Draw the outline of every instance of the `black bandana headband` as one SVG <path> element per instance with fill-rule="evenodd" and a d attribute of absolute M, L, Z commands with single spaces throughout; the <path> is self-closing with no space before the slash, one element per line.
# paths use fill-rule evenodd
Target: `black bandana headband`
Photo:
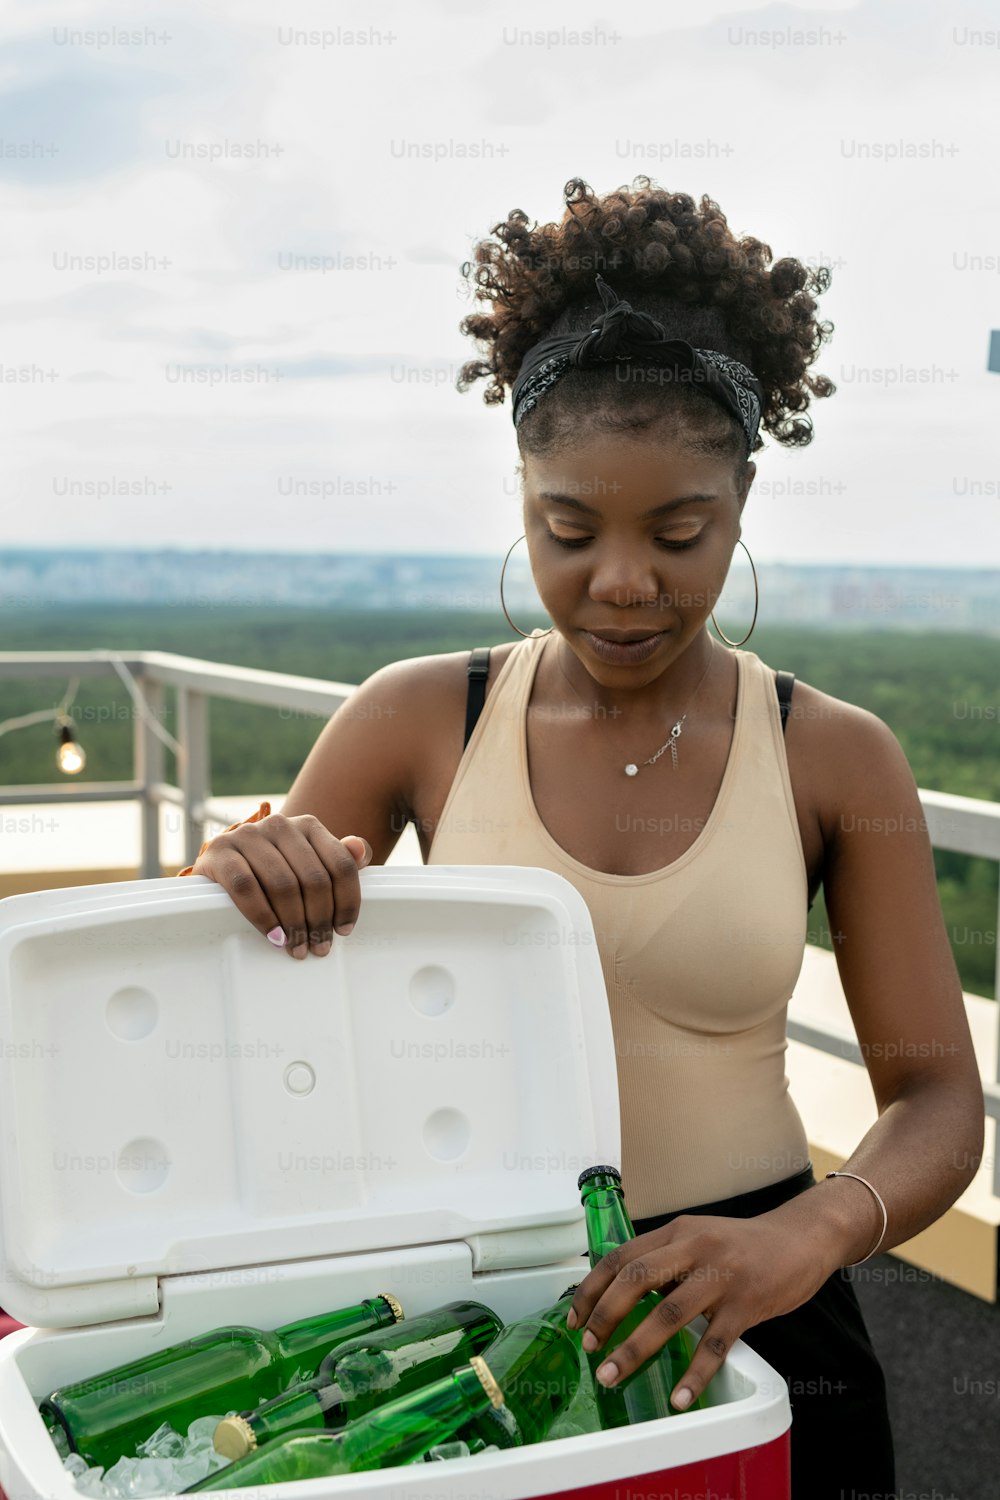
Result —
<path fill-rule="evenodd" d="M 662 325 L 649 315 L 636 311 L 628 301 L 621 300 L 598 273 L 595 280 L 605 308 L 587 333 L 559 335 L 542 339 L 526 353 L 512 388 L 512 417 L 516 428 L 544 394 L 571 368 L 590 368 L 613 361 L 627 361 L 638 355 L 638 362 L 670 369 L 682 380 L 698 383 L 740 423 L 747 437 L 748 451 L 752 451 L 761 420 L 763 388 L 745 365 L 714 350 L 696 349 L 682 339 L 667 339 Z"/>

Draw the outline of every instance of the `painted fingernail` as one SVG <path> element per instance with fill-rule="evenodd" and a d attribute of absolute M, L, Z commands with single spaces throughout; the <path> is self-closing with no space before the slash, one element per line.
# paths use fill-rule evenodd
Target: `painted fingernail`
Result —
<path fill-rule="evenodd" d="M 566 1325 L 573 1330 L 577 1325 L 577 1316 L 574 1310 L 571 1308 L 567 1314 Z"/>
<path fill-rule="evenodd" d="M 690 1404 L 693 1398 L 693 1394 L 687 1387 L 681 1387 L 671 1399 L 675 1407 L 682 1410 L 687 1408 Z"/>
<path fill-rule="evenodd" d="M 605 1385 L 610 1385 L 618 1378 L 619 1374 L 618 1366 L 612 1361 L 608 1361 L 601 1365 L 596 1372 L 596 1377 Z"/>
<path fill-rule="evenodd" d="M 267 935 L 268 940 L 277 947 L 281 947 L 285 946 L 286 940 L 286 935 L 280 926 L 275 926 Z"/>
<path fill-rule="evenodd" d="M 582 1340 L 582 1347 L 588 1353 L 593 1351 L 598 1345 L 598 1341 L 593 1332 L 588 1329 L 584 1334 Z"/>

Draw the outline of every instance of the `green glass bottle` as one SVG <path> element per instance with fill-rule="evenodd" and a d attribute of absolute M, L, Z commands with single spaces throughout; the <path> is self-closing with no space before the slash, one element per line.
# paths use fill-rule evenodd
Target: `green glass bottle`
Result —
<path fill-rule="evenodd" d="M 607 1429 L 680 1414 L 668 1397 L 690 1362 L 695 1348 L 688 1330 L 681 1329 L 625 1381 L 610 1389 L 594 1378 L 597 1407 L 602 1426 Z M 613 1166 L 594 1166 L 581 1174 L 577 1183 L 582 1192 L 591 1266 L 595 1266 L 606 1254 L 636 1237 L 625 1205 L 620 1173 Z M 662 1298 L 659 1292 L 650 1289 L 615 1329 L 610 1343 L 589 1356 L 593 1373 L 610 1355 L 613 1349 L 633 1332 Z M 700 1408 L 703 1403 L 699 1397 L 688 1410 Z"/>
<path fill-rule="evenodd" d="M 565 1321 L 574 1288 L 554 1304 L 505 1326 L 483 1355 L 506 1396 L 503 1407 L 487 1409 L 456 1436 L 465 1440 L 472 1449 L 474 1437 L 504 1449 L 542 1441 L 554 1421 L 575 1396 L 579 1383 L 582 1330 L 568 1330 Z"/>
<path fill-rule="evenodd" d="M 341 1344 L 324 1359 L 314 1379 L 296 1386 L 258 1408 L 222 1420 L 213 1436 L 216 1450 L 232 1460 L 241 1458 L 258 1446 L 292 1430 L 338 1430 L 388 1399 L 394 1399 L 442 1378 L 490 1345 L 504 1326 L 496 1314 L 479 1302 L 457 1300 L 395 1326 Z"/>
<path fill-rule="evenodd" d="M 332 1347 L 369 1331 L 393 1325 L 404 1317 L 402 1308 L 390 1294 L 381 1294 L 364 1302 L 269 1331 L 240 1326 L 218 1328 L 92 1378 L 52 1391 L 40 1404 L 40 1413 L 51 1431 L 62 1430 L 73 1452 L 79 1453 L 92 1465 L 112 1466 L 121 1456 L 134 1456 L 136 1446 L 164 1421 L 183 1433 L 194 1419 L 212 1412 L 248 1408 L 281 1392 L 287 1385 L 311 1376 Z"/>
<path fill-rule="evenodd" d="M 546 1435 L 547 1442 L 564 1437 L 603 1431 L 596 1403 L 595 1382 L 589 1357 L 582 1349 L 582 1329 L 568 1331 L 575 1335 L 574 1341 L 578 1348 L 579 1379 L 577 1389 L 567 1406 L 559 1413 Z M 563 1292 L 563 1297 L 571 1300 L 577 1289 L 576 1283 Z"/>
<path fill-rule="evenodd" d="M 462 1424 L 492 1405 L 503 1406 L 503 1396 L 482 1356 L 477 1356 L 445 1378 L 369 1411 L 339 1431 L 300 1431 L 286 1434 L 189 1487 L 184 1493 L 206 1490 L 237 1488 L 390 1467 L 419 1457 L 433 1446 L 451 1439 Z"/>

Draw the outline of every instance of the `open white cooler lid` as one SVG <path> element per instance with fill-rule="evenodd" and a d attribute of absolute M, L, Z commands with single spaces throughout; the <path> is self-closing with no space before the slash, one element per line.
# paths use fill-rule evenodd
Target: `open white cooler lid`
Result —
<path fill-rule="evenodd" d="M 591 916 L 581 894 L 563 876 L 531 866 L 439 866 L 362 870 L 362 905 L 356 928 L 323 958 L 295 962 L 256 933 L 220 886 L 202 877 L 127 882 L 14 896 L 0 902 L 0 1225 L 4 1280 L 0 1303 L 21 1322 L 59 1329 L 157 1313 L 161 1277 L 448 1241 L 467 1241 L 477 1270 L 549 1265 L 586 1249 L 577 1175 L 588 1164 L 620 1161 L 617 1079 L 607 996 Z"/>

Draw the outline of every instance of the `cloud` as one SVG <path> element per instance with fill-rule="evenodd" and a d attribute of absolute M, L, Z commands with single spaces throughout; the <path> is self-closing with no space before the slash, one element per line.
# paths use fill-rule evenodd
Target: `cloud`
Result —
<path fill-rule="evenodd" d="M 90 322 L 102 322 L 119 331 L 122 320 L 137 312 L 159 305 L 163 302 L 163 294 L 137 284 L 120 281 L 92 281 L 54 296 L 30 302 L 14 302 L 0 305 L 0 312 L 6 322 L 25 321 L 39 322 L 49 318 Z"/>
<path fill-rule="evenodd" d="M 101 370 L 93 370 L 79 372 L 66 377 L 67 383 L 76 384 L 84 384 L 108 382 L 119 383 L 126 383 L 122 377 L 113 375 L 109 372 Z"/>
<path fill-rule="evenodd" d="M 22 87 L 6 89 L 0 96 L 0 179 L 39 189 L 72 182 L 90 181 L 123 168 L 145 155 L 148 149 L 142 115 L 155 76 L 147 72 L 129 75 L 97 64 L 75 66 L 61 65 L 51 75 Z"/>
<path fill-rule="evenodd" d="M 768 441 L 748 515 L 754 556 L 827 557 L 838 521 L 858 562 L 892 555 L 972 562 L 998 543 L 996 520 L 952 490 L 953 476 L 991 477 L 990 423 L 1000 383 L 983 375 L 987 333 L 997 322 L 997 275 L 973 269 L 1000 246 L 993 180 L 996 50 L 975 44 L 969 28 L 990 28 L 972 0 L 943 12 L 928 0 L 762 6 L 747 0 L 698 7 L 676 0 L 580 16 L 578 4 L 552 0 L 544 15 L 494 0 L 439 0 L 418 10 L 385 0 L 372 27 L 395 38 L 367 46 L 281 45 L 271 0 L 219 0 L 196 14 L 170 0 L 143 5 L 143 24 L 165 28 L 171 42 L 134 49 L 52 44 L 69 8 L 60 0 L 32 0 L 15 11 L 0 65 L 0 195 L 7 259 L 3 283 L 4 363 L 68 371 L 61 380 L 3 387 L 11 437 L 5 458 L 46 506 L 22 508 L 21 533 L 58 534 L 60 498 L 51 493 L 52 464 L 110 474 L 125 462 L 175 483 L 169 505 L 97 510 L 86 519 L 95 540 L 117 545 L 226 530 L 237 513 L 243 545 L 266 546 L 274 528 L 273 474 L 384 474 L 400 486 L 366 511 L 337 496 L 337 545 L 424 551 L 429 545 L 503 554 L 517 525 L 518 502 L 505 485 L 517 456 L 508 405 L 486 408 L 481 383 L 459 398 L 453 376 L 477 351 L 457 326 L 478 305 L 458 273 L 471 248 L 515 205 L 542 224 L 563 217 L 562 184 L 579 174 L 602 193 L 647 172 L 657 184 L 715 197 L 737 232 L 758 235 L 782 255 L 835 263 L 834 285 L 820 306 L 837 331 L 814 365 L 841 386 L 833 400 L 815 404 L 816 441 L 793 455 Z M 283 379 L 203 387 L 164 378 L 168 365 L 244 366 L 258 361 Z M 841 138 L 868 143 L 956 143 L 955 154 L 914 160 L 848 158 Z M 930 385 L 862 386 L 854 368 L 934 365 L 959 373 Z M 282 148 L 261 159 L 168 157 L 164 144 L 256 141 Z M 147 268 L 98 275 L 53 264 L 60 254 L 150 256 Z M 621 35 L 587 47 L 562 39 L 504 41 L 504 26 L 533 33 L 601 27 Z M 309 31 L 332 23 L 316 0 L 299 0 L 280 23 Z M 760 41 L 760 33 L 844 31 L 846 41 Z M 10 157 L 10 146 L 39 136 L 61 147 L 52 157 Z M 72 25 L 96 28 L 104 8 L 77 0 Z M 811 504 L 793 491 L 800 478 L 821 486 Z M 319 257 L 320 268 L 288 267 L 288 256 Z"/>
<path fill-rule="evenodd" d="M 457 269 L 460 262 L 454 251 L 444 247 L 426 243 L 404 247 L 403 254 L 405 259 L 416 264 L 439 265 Z"/>
<path fill-rule="evenodd" d="M 281 369 L 283 375 L 293 379 L 341 379 L 347 376 L 369 374 L 373 371 L 381 373 L 384 367 L 384 361 L 376 357 L 342 357 L 327 355 L 317 355 L 304 359 L 282 362 Z"/>

